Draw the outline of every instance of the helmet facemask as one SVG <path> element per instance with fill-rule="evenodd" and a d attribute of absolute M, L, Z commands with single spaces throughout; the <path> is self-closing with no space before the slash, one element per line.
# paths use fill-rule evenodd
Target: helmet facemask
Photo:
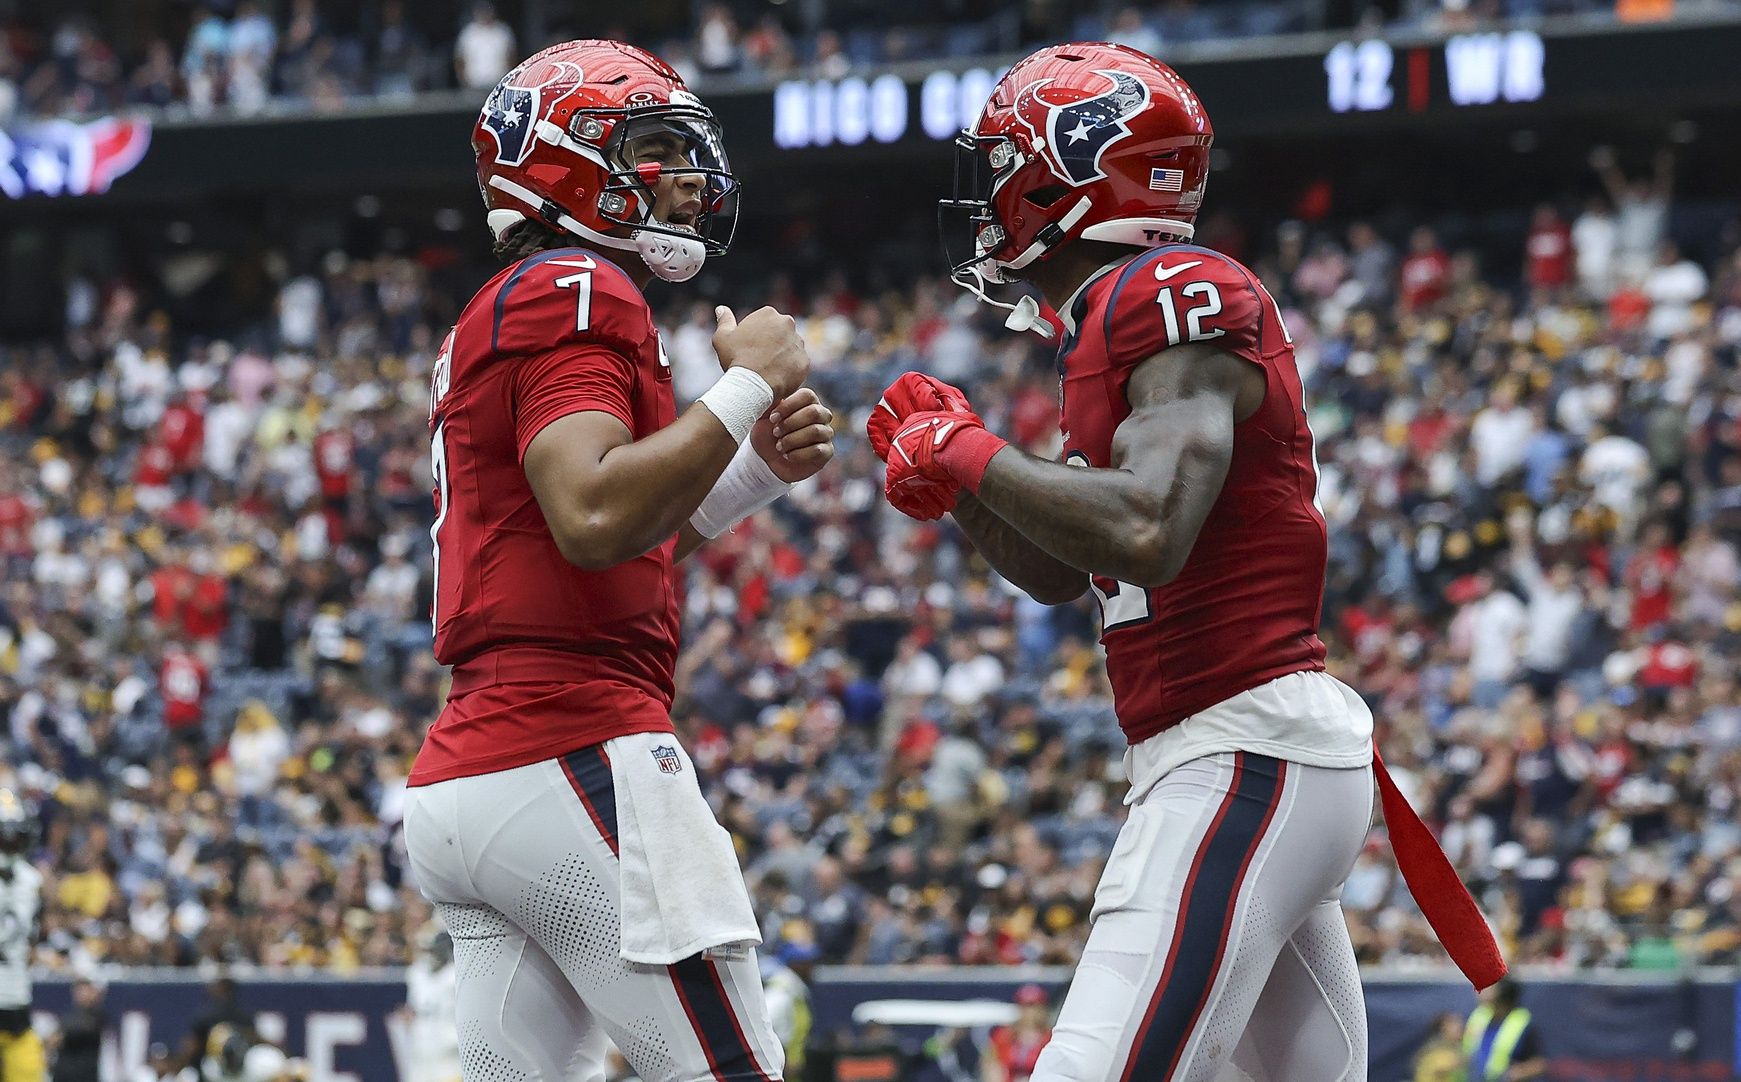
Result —
<path fill-rule="evenodd" d="M 1010 312 L 1005 325 L 1016 332 L 1030 330 L 1049 340 L 1053 333 L 1032 296 L 1024 295 L 1012 304 L 993 299 L 986 291 L 992 285 L 1008 284 L 1020 280 L 1014 273 L 1043 257 L 1050 249 L 1065 240 L 1069 228 L 1087 212 L 1092 202 L 1084 195 L 1056 224 L 1046 227 L 1032 246 L 1008 260 L 997 255 L 1008 246 L 1009 230 L 998 219 L 994 204 L 1001 189 L 1027 161 L 1015 142 L 1006 136 L 981 136 L 965 129 L 956 139 L 954 196 L 939 202 L 939 224 L 951 279 L 984 303 Z"/>
<path fill-rule="evenodd" d="M 640 231 L 702 245 L 705 256 L 726 253 L 735 231 L 740 186 L 729 165 L 720 126 L 709 111 L 697 105 L 673 104 L 631 108 L 615 125 L 602 151 L 611 174 L 597 204 L 602 218 L 629 231 Z M 689 176 L 701 181 L 693 197 L 697 205 L 690 220 L 670 222 L 656 219 L 657 185 L 664 179 L 680 180 Z M 589 121 L 599 120 L 590 110 L 582 110 L 570 121 L 570 130 L 584 130 Z"/>

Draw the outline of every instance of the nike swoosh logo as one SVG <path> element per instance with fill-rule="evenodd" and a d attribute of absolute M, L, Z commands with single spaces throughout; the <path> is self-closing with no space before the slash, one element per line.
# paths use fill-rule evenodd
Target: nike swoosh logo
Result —
<path fill-rule="evenodd" d="M 1182 271 L 1202 265 L 1202 260 L 1195 260 L 1168 268 L 1168 267 L 1157 266 L 1154 273 L 1155 279 L 1159 281 L 1166 281 Z"/>
<path fill-rule="evenodd" d="M 583 256 L 573 260 L 559 260 L 553 259 L 548 261 L 549 265 L 555 266 L 572 267 L 580 269 L 596 269 L 597 264 L 590 256 Z"/>
<path fill-rule="evenodd" d="M 941 446 L 957 422 L 953 421 L 949 421 L 938 426 L 933 437 L 933 447 Z"/>

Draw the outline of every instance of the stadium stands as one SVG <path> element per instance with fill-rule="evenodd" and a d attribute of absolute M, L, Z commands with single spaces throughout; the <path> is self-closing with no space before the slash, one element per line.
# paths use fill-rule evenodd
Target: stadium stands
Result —
<path fill-rule="evenodd" d="M 1306 372 L 1333 541 L 1324 626 L 1336 671 L 1373 700 L 1387 757 L 1520 959 L 1567 967 L 1606 964 L 1650 968 L 1741 961 L 1741 693 L 1737 545 L 1741 534 L 1741 232 L 1703 238 L 1703 263 L 1669 247 L 1666 192 L 1623 190 L 1618 214 L 1539 215 L 1523 267 L 1439 247 L 1433 234 L 1291 225 L 1248 255 L 1284 304 Z M 397 811 L 410 759 L 443 694 L 428 649 L 428 364 L 455 303 L 415 259 L 342 257 L 279 284 L 276 321 L 220 341 L 166 319 L 124 279 L 73 281 L 61 338 L 0 348 L 0 553 L 8 569 L 0 613 L 0 703 L 13 744 L 7 778 L 41 807 L 46 906 L 38 961 L 51 968 L 223 961 L 339 969 L 403 962 L 429 912 L 404 879 Z M 920 366 L 970 386 L 992 426 L 1040 452 L 1056 445 L 1055 376 L 1043 346 L 1012 336 L 944 281 L 908 278 L 901 289 L 866 295 L 839 278 L 803 291 L 769 282 L 761 293 L 800 314 L 824 395 L 847 413 L 838 465 L 690 562 L 677 720 L 748 869 L 769 942 L 814 941 L 826 962 L 1070 963 L 1081 946 L 1097 874 L 1123 814 L 1118 738 L 1094 645 L 1092 600 L 1048 611 L 991 577 L 949 524 L 913 524 L 883 505 L 878 465 L 858 435 L 863 408 L 896 371 Z M 1362 960 L 1406 966 L 1441 960 L 1376 830 L 1345 897 Z M 706 387 L 713 366 L 705 306 L 663 303 L 679 394 Z"/>

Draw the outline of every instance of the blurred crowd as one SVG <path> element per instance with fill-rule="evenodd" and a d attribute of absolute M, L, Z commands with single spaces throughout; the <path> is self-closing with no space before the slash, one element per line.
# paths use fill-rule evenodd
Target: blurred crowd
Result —
<path fill-rule="evenodd" d="M 915 60 L 1008 54 L 1065 40 L 1111 40 L 1166 58 L 1172 47 L 1206 41 L 1285 34 L 1339 27 L 1451 32 L 1546 15 L 1611 15 L 1624 21 L 1741 10 L 1740 0 L 1617 0 L 1420 0 L 1344 5 L 1318 0 L 1171 0 L 1147 3 L 960 0 L 812 0 L 771 6 L 740 0 L 704 0 L 635 15 L 634 24 L 571 22 L 568 14 L 544 4 L 533 19 L 518 19 L 519 4 L 498 12 L 489 0 L 452 0 L 423 6 L 400 0 L 202 0 L 143 36 L 110 33 L 85 16 L 50 5 L 0 19 L 0 125 L 16 117 L 83 116 L 136 108 L 159 109 L 173 115 L 250 114 L 269 109 L 336 111 L 362 104 L 392 103 L 432 89 L 483 91 L 523 57 L 546 44 L 583 36 L 611 37 L 654 49 L 703 91 L 737 80 L 803 76 L 837 78 L 873 65 Z"/>
<path fill-rule="evenodd" d="M 1219 242 L 1254 265 L 1285 309 L 1308 391 L 1331 541 L 1324 625 L 1333 670 L 1371 699 L 1386 757 L 1521 961 L 1658 968 L 1741 961 L 1741 693 L 1737 544 L 1741 528 L 1741 232 L 1702 237 L 1705 259 L 1686 258 L 1670 239 L 1669 163 L 1630 179 L 1597 153 L 1609 200 L 1536 212 L 1522 266 L 1441 244 L 1431 226 L 1388 237 L 1370 225 L 1285 227 L 1262 243 Z M 428 384 L 433 348 L 483 272 L 339 254 L 281 281 L 272 323 L 224 341 L 175 324 L 126 281 L 72 280 L 60 339 L 0 348 L 0 712 L 10 739 L 0 778 L 39 809 L 33 857 L 47 879 L 39 963 L 78 971 L 101 963 L 346 968 L 404 962 L 429 932 L 429 913 L 406 878 L 398 829 L 406 774 L 445 688 L 430 654 Z M 771 952 L 849 963 L 1070 963 L 1083 944 L 1095 881 L 1124 816 L 1122 748 L 1097 647 L 1093 600 L 1045 609 L 993 576 L 950 523 L 917 524 L 885 506 L 879 465 L 860 436 L 866 407 L 897 372 L 918 366 L 967 387 L 992 426 L 1042 455 L 1057 450 L 1056 377 L 1049 351 L 936 277 L 873 293 L 838 275 L 804 288 L 774 276 L 748 296 L 798 314 L 822 392 L 843 419 L 837 464 L 685 564 L 686 637 L 674 716 L 749 877 Z M 1442 961 L 1376 826 L 1344 899 L 1362 961 L 1402 966 Z M 660 308 L 679 398 L 690 400 L 717 377 L 708 304 L 691 293 Z"/>

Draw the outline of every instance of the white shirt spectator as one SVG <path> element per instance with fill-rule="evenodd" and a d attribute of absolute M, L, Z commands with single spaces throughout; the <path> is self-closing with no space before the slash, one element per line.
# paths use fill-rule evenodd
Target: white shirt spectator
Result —
<path fill-rule="evenodd" d="M 886 693 L 892 697 L 908 697 L 927 698 L 937 693 L 941 686 L 943 674 L 939 661 L 928 652 L 919 650 L 907 657 L 897 658 L 885 672 L 883 683 Z"/>
<path fill-rule="evenodd" d="M 1663 387 L 1663 398 L 1682 407 L 1691 403 L 1696 392 L 1710 369 L 1710 351 L 1703 343 L 1690 339 L 1682 339 L 1671 344 L 1664 353 L 1664 362 L 1667 370 Z"/>
<path fill-rule="evenodd" d="M 322 292 L 320 282 L 312 276 L 304 275 L 291 280 L 282 287 L 279 297 L 279 332 L 282 345 L 295 349 L 309 349 L 313 347 L 319 332 Z"/>
<path fill-rule="evenodd" d="M 230 739 L 228 746 L 238 795 L 259 796 L 268 793 L 278 777 L 281 766 L 290 754 L 290 742 L 284 730 L 268 716 L 252 720 L 245 726 L 240 726 Z"/>
<path fill-rule="evenodd" d="M 1521 601 L 1505 590 L 1495 590 L 1487 596 L 1473 604 L 1471 612 L 1471 639 L 1469 664 L 1471 675 L 1478 681 L 1508 682 L 1517 675 L 1524 635 L 1528 632 L 1528 615 Z"/>
<path fill-rule="evenodd" d="M 711 72 L 728 71 L 737 67 L 739 60 L 739 47 L 737 29 L 731 19 L 729 12 L 722 6 L 710 7 L 704 15 L 697 39 L 697 60 L 703 69 Z"/>
<path fill-rule="evenodd" d="M 1644 196 L 1629 196 L 1618 203 L 1615 217 L 1616 253 L 1622 271 L 1644 269 L 1664 237 L 1669 205 L 1667 198 L 1653 194 Z"/>
<path fill-rule="evenodd" d="M 1613 289 L 1616 239 L 1615 219 L 1609 214 L 1592 210 L 1580 215 L 1575 222 L 1572 229 L 1578 279 L 1583 289 L 1593 296 L 1605 298 Z"/>
<path fill-rule="evenodd" d="M 1595 440 L 1585 451 L 1580 461 L 1578 474 L 1580 482 L 1592 488 L 1595 500 L 1627 521 L 1632 521 L 1637 515 L 1639 493 L 1650 477 L 1649 458 L 1645 449 L 1635 441 L 1619 435 L 1608 435 Z"/>
<path fill-rule="evenodd" d="M 403 559 L 401 554 L 378 565 L 369 573 L 364 592 L 368 607 L 375 612 L 397 619 L 409 618 L 417 591 L 419 572 L 416 567 Z M 403 545 L 402 539 L 389 539 L 389 543 Z"/>
<path fill-rule="evenodd" d="M 982 653 L 972 658 L 952 663 L 944 674 L 941 691 L 945 699 L 958 706 L 975 706 L 1004 683 L 1004 669 L 994 656 Z"/>
<path fill-rule="evenodd" d="M 252 431 L 254 422 L 252 411 L 238 402 L 232 400 L 218 403 L 207 412 L 202 454 L 206 468 L 214 475 L 227 480 L 234 480 L 237 475 L 241 452 Z"/>
<path fill-rule="evenodd" d="M 926 777 L 926 787 L 934 807 L 960 804 L 972 800 L 977 779 L 987 766 L 986 755 L 976 742 L 961 736 L 952 735 L 943 739 L 935 749 Z"/>
<path fill-rule="evenodd" d="M 138 430 L 149 428 L 161 417 L 174 382 L 174 375 L 162 353 L 155 351 L 147 353 L 131 342 L 122 342 L 115 347 L 114 361 L 120 382 L 120 393 L 124 408 L 124 418 L 129 427 Z"/>
<path fill-rule="evenodd" d="M 1562 589 L 1555 586 L 1543 572 L 1532 554 L 1524 553 L 1514 562 L 1513 570 L 1526 591 L 1528 625 L 1523 654 L 1524 664 L 1532 670 L 1547 673 L 1558 673 L 1564 670 L 1570 653 L 1572 628 L 1584 606 L 1582 594 L 1575 582 Z"/>
<path fill-rule="evenodd" d="M 1567 388 L 1560 396 L 1555 408 L 1555 417 L 1561 427 L 1575 436 L 1588 438 L 1597 421 L 1612 415 L 1616 402 L 1613 385 L 1599 380 Z"/>
<path fill-rule="evenodd" d="M 1480 411 L 1474 420 L 1471 431 L 1471 442 L 1476 455 L 1477 477 L 1483 485 L 1491 485 L 1522 464 L 1527 447 L 1536 427 L 1530 412 L 1512 403 L 1499 403 Z"/>
<path fill-rule="evenodd" d="M 297 557 L 304 562 L 315 562 L 325 558 L 329 549 L 329 526 L 325 517 L 319 512 L 310 512 L 302 517 L 297 523 L 294 529 Z"/>
<path fill-rule="evenodd" d="M 1661 264 L 1651 269 L 1644 279 L 1643 291 L 1653 304 L 1647 326 L 1651 334 L 1658 338 L 1668 338 L 1686 331 L 1692 326 L 1692 305 L 1705 296 L 1709 283 L 1705 271 L 1695 262 L 1683 258 L 1671 263 Z"/>
<path fill-rule="evenodd" d="M 514 64 L 515 39 L 512 31 L 492 13 L 479 13 L 460 31 L 455 44 L 455 60 L 462 86 L 471 89 L 489 90 Z"/>

